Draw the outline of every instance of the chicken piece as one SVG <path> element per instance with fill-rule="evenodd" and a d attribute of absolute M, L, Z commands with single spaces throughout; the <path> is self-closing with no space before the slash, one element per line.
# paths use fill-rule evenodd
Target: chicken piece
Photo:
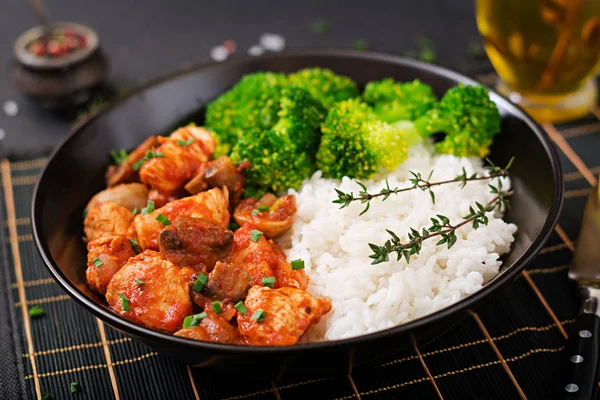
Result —
<path fill-rule="evenodd" d="M 252 285 L 262 285 L 262 278 L 274 276 L 276 279 L 274 286 L 279 287 L 291 286 L 302 289 L 306 289 L 308 284 L 308 277 L 304 270 L 292 270 L 290 263 L 287 262 L 286 257 L 277 244 L 269 240 L 262 236 L 256 241 L 252 241 L 252 232 L 255 228 L 251 224 L 247 224 L 234 232 L 234 244 L 232 252 L 226 261 L 227 262 L 247 272 L 252 278 Z"/>
<path fill-rule="evenodd" d="M 233 232 L 224 229 L 219 223 L 211 219 L 196 218 L 180 215 L 160 232 L 158 240 L 159 249 L 163 256 L 177 266 L 186 266 L 199 271 L 211 271 L 216 262 L 228 256 L 233 244 Z"/>
<path fill-rule="evenodd" d="M 88 252 L 86 276 L 88 284 L 96 291 L 102 295 L 106 294 L 106 289 L 113 276 L 129 259 L 135 255 L 131 245 L 127 238 L 122 235 L 105 235 L 88 242 L 87 247 Z"/>
<path fill-rule="evenodd" d="M 87 205 L 86 207 L 89 211 L 101 203 L 104 203 L 110 201 L 129 209 L 131 211 L 136 208 L 139 209 L 145 207 L 148 199 L 148 189 L 143 183 L 129 183 L 125 184 L 121 184 L 110 187 L 94 195 Z"/>
<path fill-rule="evenodd" d="M 168 203 L 188 196 L 186 192 L 183 190 L 177 193 L 173 194 L 166 194 L 155 189 L 151 189 L 148 193 L 148 200 L 154 201 L 156 209 L 162 207 Z"/>
<path fill-rule="evenodd" d="M 278 289 L 271 289 L 266 287 L 254 286 L 250 290 L 244 304 L 248 311 L 246 315 L 238 314 L 237 319 L 239 332 L 242 336 L 242 342 L 251 345 L 281 346 L 296 344 L 300 338 L 311 325 L 319 322 L 320 318 L 331 310 L 331 302 L 324 298 L 315 297 L 307 292 L 296 288 L 286 287 Z M 264 310 L 264 319 L 260 322 L 252 318 L 255 312 Z"/>
<path fill-rule="evenodd" d="M 84 221 L 84 231 L 87 239 L 92 240 L 97 238 L 106 234 L 126 234 L 129 227 L 134 217 L 131 211 L 124 207 L 116 203 L 110 201 L 108 202 L 96 205 L 93 209 L 89 209 L 86 217 Z"/>
<path fill-rule="evenodd" d="M 109 305 L 114 311 L 132 321 L 150 328 L 173 333 L 181 328 L 184 318 L 193 312 L 193 304 L 190 294 L 190 287 L 193 282 L 194 271 L 188 268 L 180 268 L 161 258 L 160 254 L 150 250 L 146 251 L 132 258 L 114 275 L 107 288 L 106 298 Z"/>
<path fill-rule="evenodd" d="M 217 300 L 224 300 L 228 299 L 235 303 L 245 298 L 248 291 L 251 285 L 250 283 L 252 279 L 251 275 L 243 269 L 239 268 L 232 264 L 225 262 L 217 262 L 209 277 L 208 281 L 203 291 L 203 295 L 208 296 Z"/>
<path fill-rule="evenodd" d="M 293 221 L 293 217 L 297 210 L 295 195 L 285 195 L 279 198 L 271 194 L 266 194 L 259 200 L 252 198 L 245 199 L 235 208 L 234 217 L 237 223 L 241 226 L 249 223 L 264 233 L 267 238 L 275 238 L 280 236 L 291 227 Z M 269 208 L 264 211 L 261 210 L 265 208 Z"/>
<path fill-rule="evenodd" d="M 141 181 L 152 188 L 167 195 L 177 192 L 191 179 L 194 173 L 202 163 L 208 161 L 214 152 L 216 144 L 214 139 L 208 131 L 202 128 L 190 126 L 177 129 L 168 137 L 159 137 L 160 146 L 155 149 L 155 153 L 160 153 L 164 156 L 152 158 L 144 163 L 139 170 Z"/>
<path fill-rule="evenodd" d="M 216 188 L 205 192 L 168 203 L 168 204 L 147 214 L 140 214 L 135 216 L 132 223 L 132 228 L 128 233 L 128 237 L 136 237 L 142 250 L 148 249 L 159 250 L 158 239 L 160 232 L 166 227 L 156 219 L 159 214 L 164 215 L 170 222 L 174 222 L 177 217 L 181 216 L 185 216 L 213 221 L 220 225 L 224 229 L 227 227 L 230 217 L 228 209 L 228 195 L 225 187 L 225 192 Z"/>
<path fill-rule="evenodd" d="M 213 160 L 202 164 L 197 170 L 193 179 L 185 185 L 185 189 L 191 194 L 195 194 L 213 187 L 221 188 L 227 186 L 230 196 L 230 206 L 235 207 L 241 197 L 245 180 L 243 171 L 249 167 L 249 163 L 246 161 L 242 163 L 236 168 L 232 161 L 226 156 L 221 156 Z"/>
<path fill-rule="evenodd" d="M 237 343 L 239 335 L 235 327 L 231 325 L 225 320 L 211 311 L 205 311 L 208 315 L 200 321 L 197 326 L 189 328 L 184 328 L 175 333 L 175 336 L 177 336 L 194 340 L 230 344 Z"/>
<path fill-rule="evenodd" d="M 159 145 L 158 140 L 156 136 L 151 136 L 143 142 L 134 150 L 131 153 L 125 161 L 120 165 L 113 165 L 109 167 L 106 173 L 106 178 L 107 186 L 113 186 L 122 183 L 134 182 L 139 181 L 139 177 L 138 172 L 133 170 L 133 165 L 143 158 L 147 152 Z"/>

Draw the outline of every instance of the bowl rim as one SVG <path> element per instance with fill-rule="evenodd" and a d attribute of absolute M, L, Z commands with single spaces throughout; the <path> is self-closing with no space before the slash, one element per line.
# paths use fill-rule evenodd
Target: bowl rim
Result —
<path fill-rule="evenodd" d="M 527 114 L 519 107 L 506 98 L 488 87 L 496 102 L 500 102 L 508 112 L 524 121 L 539 139 L 549 157 L 554 181 L 554 190 L 552 203 L 543 226 L 530 245 L 514 263 L 476 292 L 442 309 L 406 323 L 371 333 L 344 339 L 311 343 L 303 343 L 287 346 L 252 346 L 234 345 L 197 341 L 172 335 L 148 328 L 130 321 L 100 305 L 95 301 L 69 282 L 52 257 L 38 221 L 42 202 L 40 193 L 45 174 L 62 148 L 96 119 L 116 108 L 133 97 L 173 80 L 202 71 L 221 68 L 225 65 L 242 64 L 252 61 L 266 61 L 270 59 L 284 59 L 290 57 L 314 56 L 370 60 L 406 66 L 426 71 L 455 81 L 473 85 L 483 85 L 473 78 L 450 68 L 429 64 L 402 56 L 379 52 L 346 50 L 325 48 L 323 49 L 301 49 L 257 56 L 243 56 L 220 63 L 212 62 L 201 64 L 187 70 L 170 73 L 151 81 L 122 98 L 112 102 L 77 126 L 56 146 L 43 169 L 35 186 L 31 204 L 31 222 L 34 239 L 37 248 L 46 266 L 55 280 L 70 297 L 107 324 L 127 334 L 139 338 L 192 347 L 209 352 L 240 355 L 271 354 L 291 353 L 348 347 L 367 343 L 397 335 L 421 328 L 439 319 L 443 319 L 472 307 L 483 299 L 514 279 L 537 254 L 548 239 L 558 221 L 563 203 L 563 184 L 562 170 L 557 151 L 545 131 Z"/>

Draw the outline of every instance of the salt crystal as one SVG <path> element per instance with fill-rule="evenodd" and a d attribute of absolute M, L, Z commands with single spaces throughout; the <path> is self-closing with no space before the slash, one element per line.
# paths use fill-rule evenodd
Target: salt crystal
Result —
<path fill-rule="evenodd" d="M 263 54 L 264 52 L 264 48 L 259 45 L 252 45 L 248 50 L 248 54 L 252 56 L 259 56 Z"/>
<path fill-rule="evenodd" d="M 6 136 L 6 131 L 4 129 L 0 128 L 0 140 L 3 140 Z"/>
<path fill-rule="evenodd" d="M 214 61 L 219 62 L 225 61 L 228 57 L 229 56 L 229 52 L 227 50 L 224 46 L 216 46 L 211 49 L 210 54 L 211 57 Z"/>
<path fill-rule="evenodd" d="M 260 37 L 259 42 L 264 49 L 268 51 L 279 52 L 285 49 L 285 41 L 284 37 L 278 34 L 265 33 Z"/>
<path fill-rule="evenodd" d="M 8 100 L 3 103 L 3 110 L 6 115 L 10 117 L 14 117 L 18 114 L 19 110 L 18 104 L 14 101 L 12 100 Z"/>

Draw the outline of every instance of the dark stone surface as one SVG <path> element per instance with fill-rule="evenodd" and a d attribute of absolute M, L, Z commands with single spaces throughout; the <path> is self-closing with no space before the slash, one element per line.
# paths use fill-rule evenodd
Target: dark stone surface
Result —
<path fill-rule="evenodd" d="M 414 40 L 417 35 L 429 36 L 434 42 L 440 64 L 473 73 L 489 67 L 486 61 L 473 62 L 466 54 L 467 44 L 478 39 L 474 15 L 474 3 L 469 0 L 441 0 L 349 1 L 341 2 L 308 0 L 295 2 L 260 0 L 251 1 L 131 0 L 74 1 L 70 0 L 52 0 L 47 2 L 54 20 L 83 22 L 96 29 L 100 36 L 102 45 L 112 60 L 112 82 L 116 85 L 136 86 L 169 72 L 178 71 L 184 64 L 197 64 L 209 61 L 209 50 L 226 39 L 236 40 L 238 48 L 237 54 L 245 54 L 250 45 L 257 43 L 259 36 L 265 32 L 279 33 L 286 38 L 288 48 L 328 47 L 349 48 L 356 39 L 366 39 L 371 50 L 402 53 L 415 48 Z M 26 1 L 4 1 L 0 17 L 0 104 L 9 98 L 18 102 L 20 109 L 18 116 L 10 118 L 0 111 L 0 127 L 6 131 L 6 138 L 0 142 L 0 156 L 15 159 L 31 158 L 47 154 L 70 129 L 70 120 L 43 109 L 17 92 L 12 76 L 12 44 L 18 35 L 37 22 Z M 330 28 L 326 35 L 312 33 L 312 21 L 319 18 L 326 20 Z"/>

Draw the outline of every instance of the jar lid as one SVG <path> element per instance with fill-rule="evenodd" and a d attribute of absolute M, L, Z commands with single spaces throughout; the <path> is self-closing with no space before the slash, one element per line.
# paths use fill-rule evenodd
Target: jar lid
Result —
<path fill-rule="evenodd" d="M 47 34 L 48 34 L 46 27 L 38 26 L 31 28 L 19 36 L 15 42 L 14 47 L 14 54 L 18 61 L 27 66 L 42 69 L 56 69 L 63 68 L 82 61 L 94 52 L 99 46 L 99 38 L 96 32 L 89 27 L 78 23 L 62 22 L 57 22 L 52 24 L 51 28 L 60 30 L 64 29 L 71 30 L 85 38 L 85 46 L 70 53 L 55 57 L 39 56 L 28 51 L 28 47 L 31 43 Z"/>

